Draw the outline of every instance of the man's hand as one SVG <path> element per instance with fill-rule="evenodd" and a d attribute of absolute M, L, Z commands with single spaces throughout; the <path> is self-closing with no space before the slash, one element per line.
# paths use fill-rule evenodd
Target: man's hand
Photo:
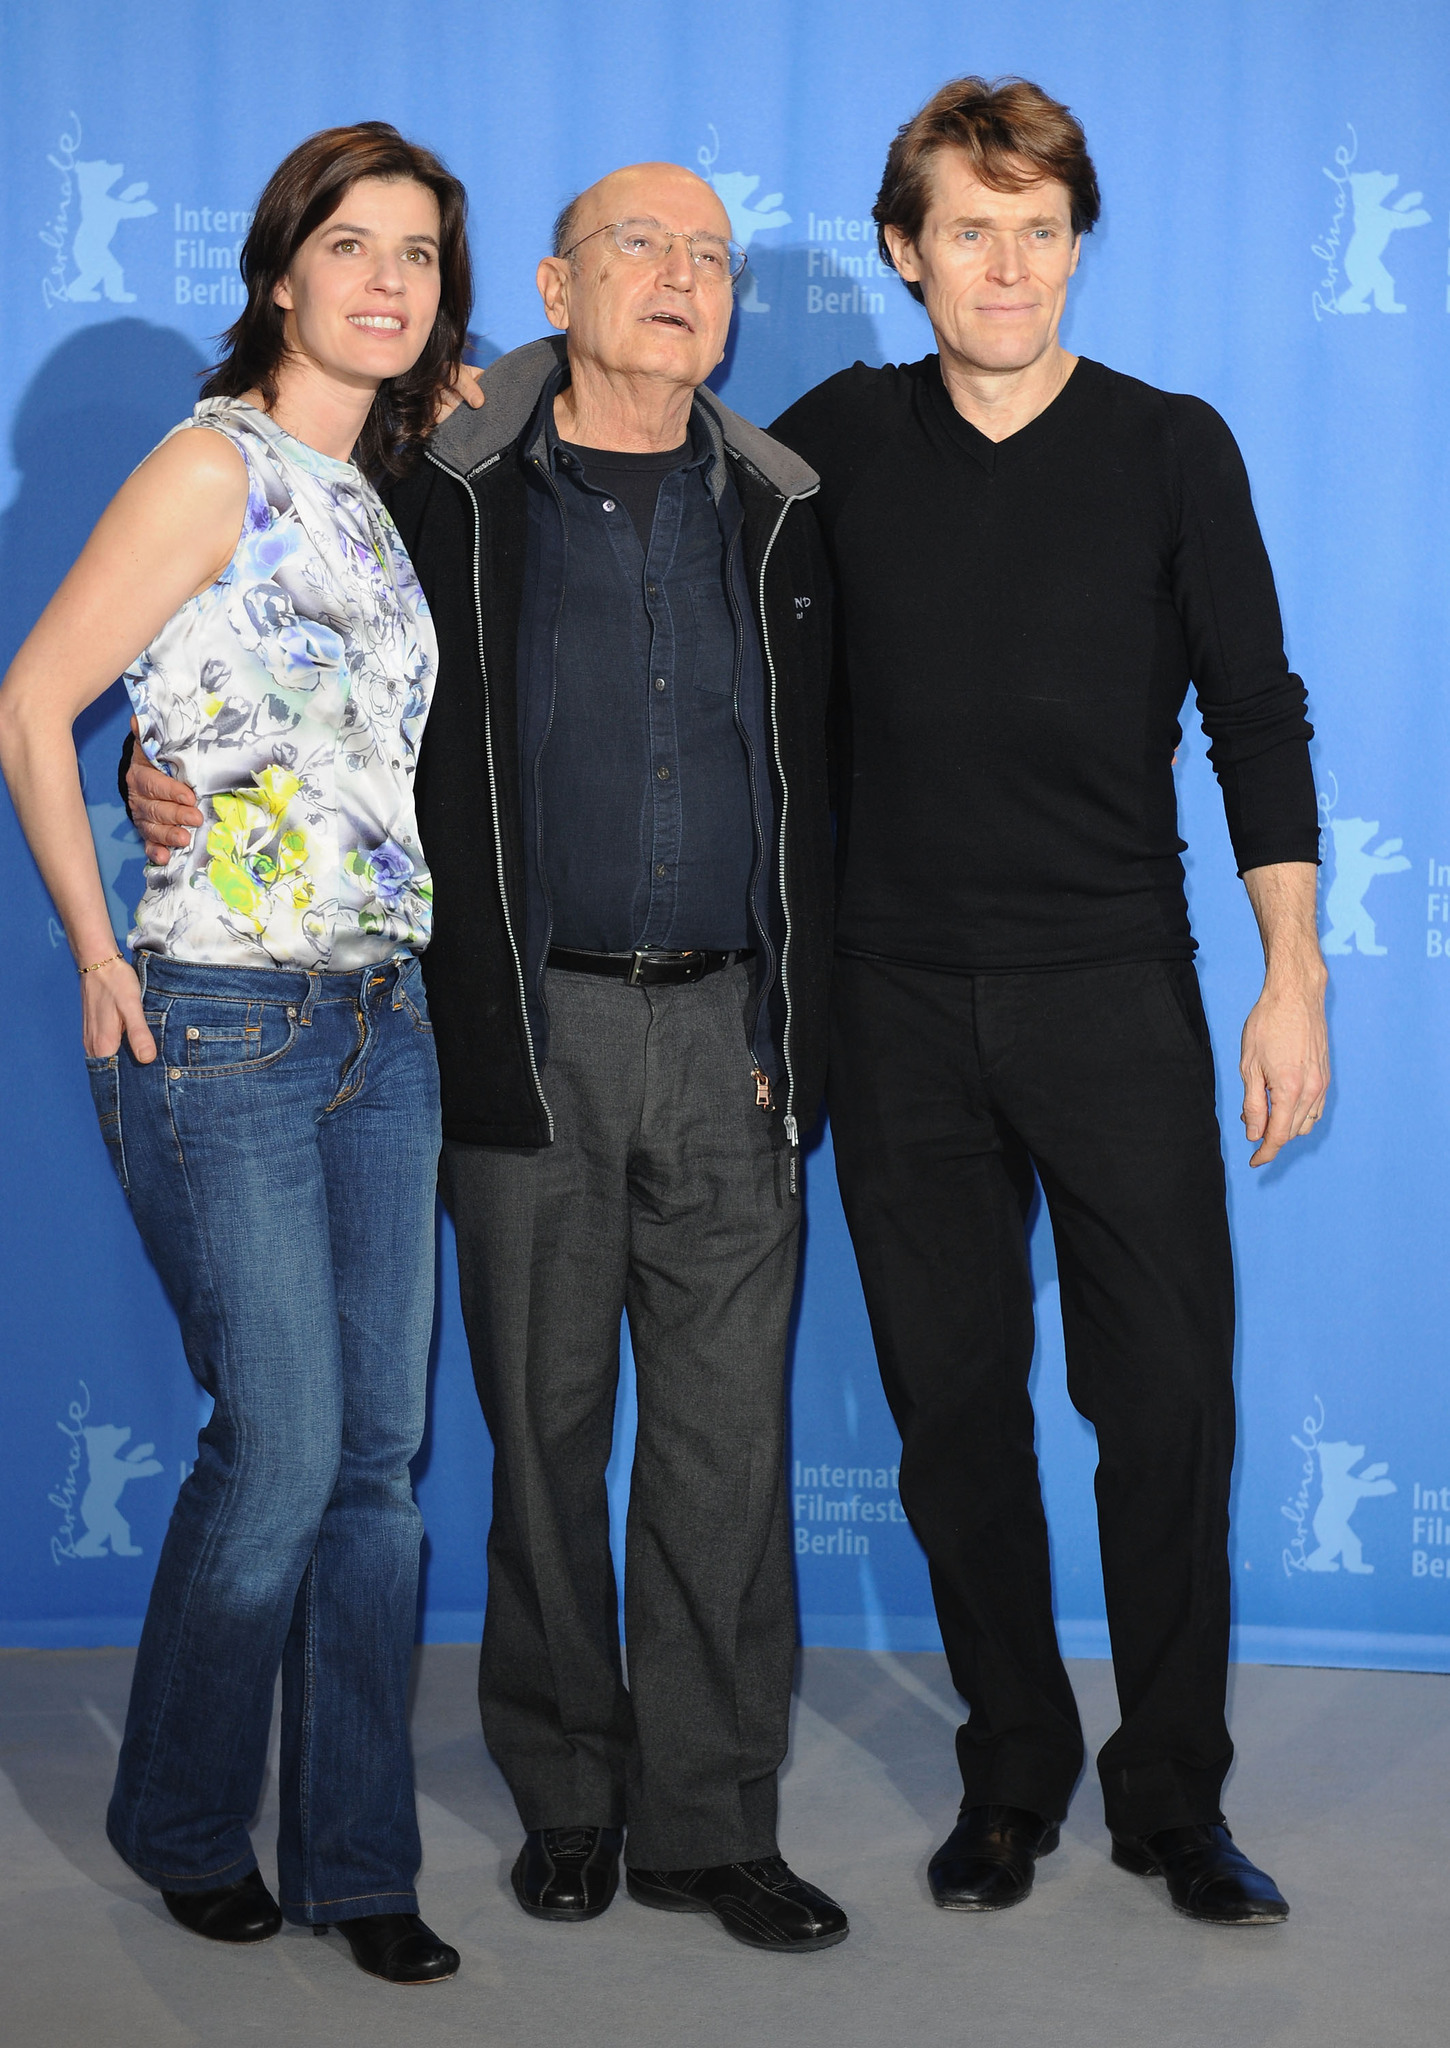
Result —
<path fill-rule="evenodd" d="M 435 427 L 447 418 L 463 403 L 473 409 L 479 409 L 485 404 L 485 397 L 480 387 L 483 371 L 475 365 L 462 364 L 454 382 L 447 392 L 440 396 L 435 415 Z"/>
<path fill-rule="evenodd" d="M 1265 985 L 1244 1026 L 1240 1067 L 1244 1085 L 1243 1121 L 1248 1140 L 1257 1146 L 1249 1164 L 1256 1167 L 1271 1162 L 1287 1142 L 1308 1132 L 1321 1117 L 1330 1076 L 1324 997 L 1327 975 L 1319 948 L 1316 914 L 1316 869 L 1308 863 L 1284 863 L 1248 871 L 1243 877 L 1260 929 L 1266 960 Z"/>
<path fill-rule="evenodd" d="M 125 780 L 132 820 L 143 839 L 148 860 L 162 866 L 169 861 L 171 848 L 189 848 L 193 830 L 206 822 L 196 804 L 195 793 L 188 785 L 156 769 L 137 745 Z M 132 732 L 139 733 L 138 721 L 132 717 Z"/>

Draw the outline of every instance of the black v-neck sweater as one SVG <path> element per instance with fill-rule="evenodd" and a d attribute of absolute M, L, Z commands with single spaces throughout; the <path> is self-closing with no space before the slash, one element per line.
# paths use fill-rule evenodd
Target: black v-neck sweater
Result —
<path fill-rule="evenodd" d="M 845 370 L 799 400 L 771 429 L 820 473 L 819 515 L 836 574 L 843 696 L 841 950 L 960 970 L 1013 969 L 1191 954 L 1172 763 L 1186 689 L 1194 684 L 1240 872 L 1269 863 L 1317 860 L 1317 816 L 1303 684 L 1287 670 L 1277 598 L 1239 450 L 1222 419 L 1202 400 L 1165 393 L 1082 358 L 1052 405 L 1008 440 L 993 444 L 953 409 L 935 355 L 910 366 Z"/>

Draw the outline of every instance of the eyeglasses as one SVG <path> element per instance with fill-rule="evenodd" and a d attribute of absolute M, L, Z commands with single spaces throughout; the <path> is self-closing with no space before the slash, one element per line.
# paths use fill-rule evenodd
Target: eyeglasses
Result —
<path fill-rule="evenodd" d="M 692 235 L 666 228 L 656 220 L 645 218 L 609 223 L 591 232 L 562 253 L 566 257 L 572 256 L 578 248 L 598 234 L 609 233 L 622 254 L 641 263 L 663 260 L 675 240 L 685 241 L 693 265 L 702 278 L 734 281 L 742 273 L 747 261 L 747 251 L 734 240 L 707 233 Z"/>

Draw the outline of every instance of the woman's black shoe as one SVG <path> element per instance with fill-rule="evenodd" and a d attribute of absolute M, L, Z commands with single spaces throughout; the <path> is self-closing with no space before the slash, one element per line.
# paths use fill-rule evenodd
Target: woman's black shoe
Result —
<path fill-rule="evenodd" d="M 335 1922 L 335 1930 L 345 1937 L 361 1970 L 395 1984 L 419 1984 L 442 1981 L 455 1975 L 460 1966 L 459 1952 L 438 1938 L 417 1914 L 377 1914 Z M 325 1936 L 330 1926 L 318 1923 L 313 1932 Z"/>
<path fill-rule="evenodd" d="M 281 1911 L 264 1883 L 259 1870 L 254 1868 L 245 1878 L 229 1886 L 204 1892 L 180 1893 L 163 1890 L 161 1895 L 170 1913 L 181 1925 L 206 1938 L 236 1944 L 256 1943 L 275 1935 L 283 1925 Z"/>

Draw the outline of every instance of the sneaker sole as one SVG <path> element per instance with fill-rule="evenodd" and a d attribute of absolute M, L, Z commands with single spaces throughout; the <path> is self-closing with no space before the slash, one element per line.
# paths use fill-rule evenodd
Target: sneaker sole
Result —
<path fill-rule="evenodd" d="M 962 1899 L 940 1896 L 933 1892 L 933 1903 L 940 1909 L 954 1912 L 981 1913 L 1009 1910 L 1022 1903 L 1032 1895 L 1033 1888 L 1031 1884 L 1010 1898 L 991 1900 Z"/>
<path fill-rule="evenodd" d="M 612 1903 L 617 1891 L 617 1880 L 604 1901 L 594 1906 L 578 1909 L 545 1906 L 529 1901 L 525 1896 L 515 1871 L 510 1871 L 510 1883 L 520 1907 L 531 1917 L 554 1924 L 581 1924 L 601 1916 Z"/>

